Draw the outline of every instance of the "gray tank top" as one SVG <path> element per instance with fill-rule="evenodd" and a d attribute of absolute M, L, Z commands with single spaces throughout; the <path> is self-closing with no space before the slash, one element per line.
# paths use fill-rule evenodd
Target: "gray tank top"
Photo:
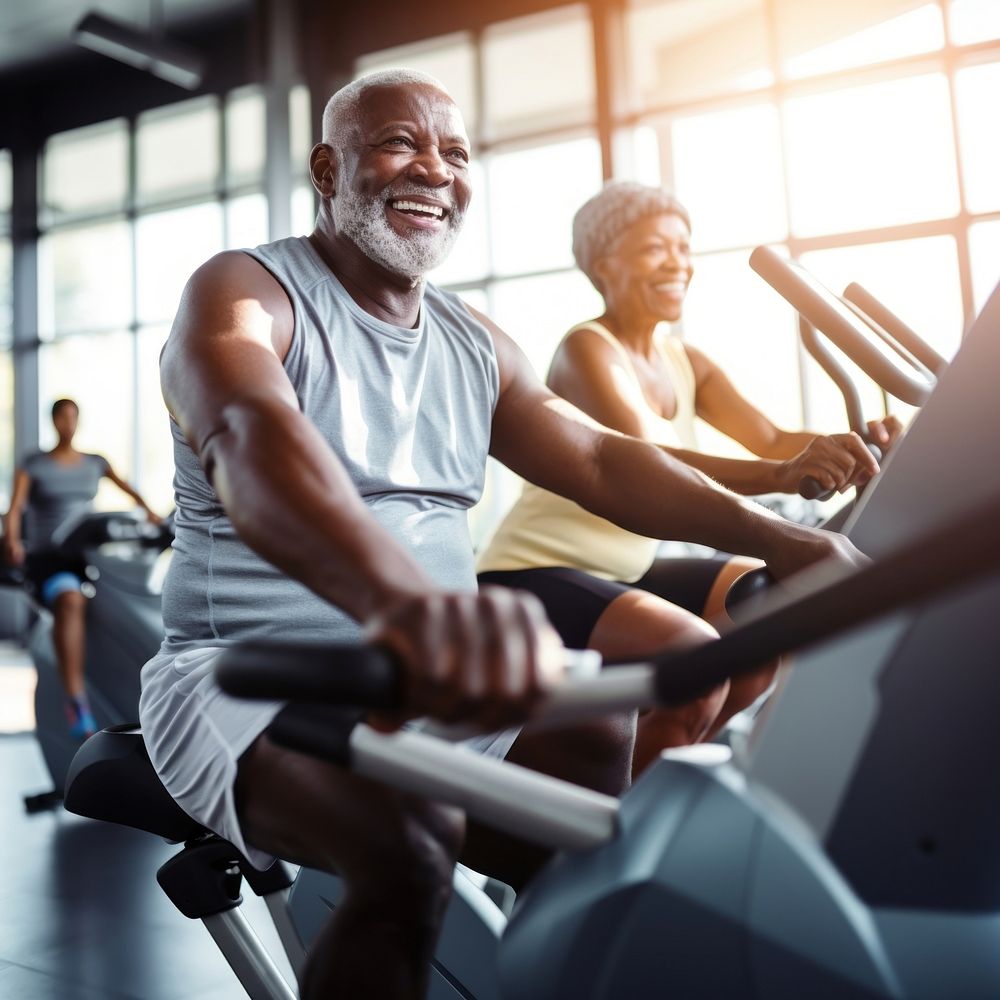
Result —
<path fill-rule="evenodd" d="M 109 471 L 109 464 L 102 456 L 94 454 L 81 454 L 77 462 L 69 464 L 55 460 L 49 453 L 37 452 L 26 457 L 21 466 L 30 478 L 28 501 L 23 529 L 23 541 L 28 551 L 39 551 L 49 546 L 53 532 L 73 515 L 89 510 L 99 487 L 101 478 Z"/>
<path fill-rule="evenodd" d="M 247 251 L 283 285 L 294 309 L 294 331 L 284 365 L 304 415 L 315 425 L 347 471 L 374 518 L 414 555 L 430 577 L 447 590 L 474 590 L 477 586 L 466 512 L 481 496 L 493 414 L 499 391 L 498 367 L 491 335 L 454 294 L 426 285 L 417 328 L 406 330 L 377 320 L 355 303 L 306 238 L 297 236 Z M 310 641 L 346 640 L 359 636 L 358 623 L 255 554 L 237 536 L 201 466 L 175 422 L 171 421 L 175 461 L 176 536 L 172 561 L 163 589 L 164 652 L 262 638 Z M 293 534 L 295 524 L 278 527 Z"/>

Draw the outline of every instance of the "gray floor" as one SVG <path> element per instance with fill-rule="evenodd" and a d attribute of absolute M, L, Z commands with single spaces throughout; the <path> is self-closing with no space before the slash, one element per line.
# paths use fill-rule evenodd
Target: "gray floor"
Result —
<path fill-rule="evenodd" d="M 74 817 L 62 810 L 28 817 L 22 809 L 22 795 L 46 789 L 47 775 L 31 734 L 4 734 L 0 736 L 0 1000 L 245 1000 L 245 995 L 200 923 L 189 921 L 174 910 L 155 882 L 155 870 L 175 849 L 153 837 L 140 832 Z M 274 955 L 278 946 L 262 905 L 251 895 L 243 907 Z M 0 674 L 14 660 L 0 656 Z"/>

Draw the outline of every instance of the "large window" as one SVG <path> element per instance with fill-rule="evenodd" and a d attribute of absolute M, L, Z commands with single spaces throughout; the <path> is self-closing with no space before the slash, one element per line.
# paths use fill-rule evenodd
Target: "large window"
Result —
<path fill-rule="evenodd" d="M 0 150 L 0 509 L 5 511 L 8 505 L 14 458 L 14 402 L 11 301 L 12 297 L 12 270 L 10 229 L 11 189 L 11 167 L 9 151 Z"/>
<path fill-rule="evenodd" d="M 683 336 L 715 356 L 752 400 L 779 422 L 835 430 L 846 426 L 842 400 L 827 378 L 797 348 L 795 314 L 746 267 L 746 254 L 755 244 L 767 243 L 801 259 L 837 292 L 852 280 L 864 285 L 949 357 L 956 351 L 963 331 L 1000 277 L 1000 147 L 994 122 L 1000 87 L 1000 6 L 991 0 L 873 0 L 835 4 L 812 0 L 628 0 L 625 15 L 623 71 L 627 99 L 616 123 L 616 172 L 623 176 L 663 178 L 691 211 L 696 269 L 682 325 Z M 883 408 L 882 393 L 862 384 L 869 417 Z M 723 440 L 700 428 L 702 445 L 738 453 Z M 743 44 L 729 41 L 736 27 Z"/>
<path fill-rule="evenodd" d="M 118 120 L 51 137 L 43 152 L 40 174 L 39 307 L 39 398 L 42 447 L 52 446 L 53 436 L 48 411 L 54 397 L 70 396 L 81 405 L 79 447 L 105 454 L 119 473 L 134 481 L 154 508 L 166 512 L 172 502 L 172 458 L 168 419 L 160 396 L 157 361 L 188 277 L 201 262 L 225 247 L 251 246 L 268 240 L 268 211 L 264 193 L 265 107 L 261 90 L 248 86 L 223 97 L 202 97 L 141 115 L 134 121 Z M 120 506 L 124 498 L 107 484 L 97 498 L 100 506 Z"/>
<path fill-rule="evenodd" d="M 748 252 L 761 243 L 802 260 L 837 291 L 858 280 L 949 357 L 958 347 L 962 332 L 1000 278 L 1000 135 L 994 125 L 1000 84 L 1000 3 L 991 0 L 628 0 L 620 7 L 591 7 L 604 22 L 596 32 L 588 9 L 578 5 L 362 57 L 357 71 L 404 66 L 431 72 L 445 83 L 463 111 L 475 147 L 473 208 L 457 249 L 433 277 L 491 313 L 517 340 L 542 376 L 564 330 L 603 308 L 595 291 L 571 264 L 570 222 L 578 206 L 599 189 L 609 160 L 613 176 L 669 185 L 691 211 L 695 275 L 678 333 L 718 360 L 745 394 L 783 426 L 841 430 L 847 425 L 840 395 L 799 347 L 795 314 L 747 265 Z M 474 534 L 480 538 L 517 489 L 492 469 L 485 502 L 474 518 Z M 739 454 L 733 444 L 702 426 L 700 443 L 708 449 Z M 885 400 L 870 384 L 862 388 L 869 416 L 878 415 Z M 597 122 L 600 82 L 612 117 Z"/>

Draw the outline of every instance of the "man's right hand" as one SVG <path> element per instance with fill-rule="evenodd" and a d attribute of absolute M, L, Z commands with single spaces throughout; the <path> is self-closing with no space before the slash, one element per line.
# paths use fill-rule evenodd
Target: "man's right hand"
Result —
<path fill-rule="evenodd" d="M 466 722 L 490 731 L 524 722 L 564 671 L 563 646 L 547 619 L 541 604 L 533 595 L 499 587 L 485 587 L 477 593 L 434 593 L 404 600 L 375 615 L 366 625 L 366 638 L 390 650 L 401 661 L 405 674 L 406 714 L 388 716 L 381 714 L 371 720 L 378 729 L 395 729 L 407 717 L 426 715 L 445 722 Z"/>
<path fill-rule="evenodd" d="M 788 523 L 786 528 L 776 540 L 764 559 L 768 568 L 774 577 L 779 580 L 786 578 L 814 564 L 830 560 L 845 567 L 859 568 L 871 561 L 848 539 L 840 533 Z"/>

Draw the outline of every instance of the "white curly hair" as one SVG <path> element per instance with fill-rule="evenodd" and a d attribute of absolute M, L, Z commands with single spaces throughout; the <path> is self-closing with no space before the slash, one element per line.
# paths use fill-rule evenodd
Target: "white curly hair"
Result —
<path fill-rule="evenodd" d="M 395 68 L 372 72 L 360 77 L 336 91 L 327 102 L 322 116 L 322 141 L 340 150 L 350 140 L 351 132 L 359 122 L 359 105 L 365 93 L 372 88 L 410 84 L 419 84 L 432 86 L 450 98 L 450 93 L 442 82 L 428 73 L 404 68 Z"/>
<path fill-rule="evenodd" d="M 637 221 L 651 215 L 672 214 L 682 218 L 690 231 L 690 220 L 687 211 L 670 191 L 630 181 L 609 181 L 600 192 L 584 203 L 574 216 L 572 230 L 572 246 L 574 258 L 578 266 L 600 293 L 601 289 L 595 274 L 594 266 L 597 259 L 610 251 L 617 239 Z"/>

